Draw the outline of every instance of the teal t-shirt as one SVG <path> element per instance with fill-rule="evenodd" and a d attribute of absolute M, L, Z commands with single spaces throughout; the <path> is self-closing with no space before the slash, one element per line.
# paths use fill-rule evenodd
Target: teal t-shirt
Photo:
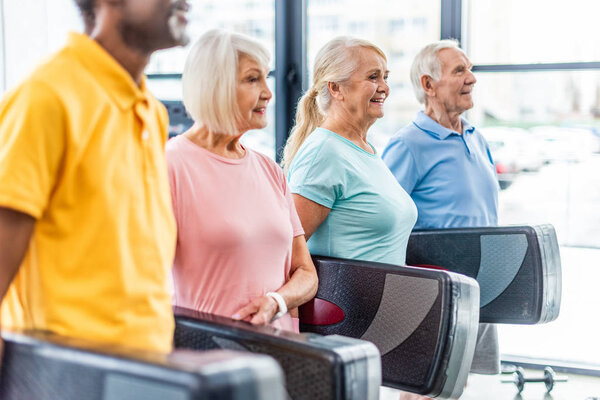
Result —
<path fill-rule="evenodd" d="M 408 238 L 417 218 L 417 210 L 411 198 L 398 183 L 388 168 L 378 156 L 365 151 L 350 141 L 326 129 L 317 128 L 304 142 L 293 160 L 288 172 L 288 179 L 291 191 L 330 209 L 330 213 L 307 242 L 311 254 L 343 258 L 404 265 Z"/>

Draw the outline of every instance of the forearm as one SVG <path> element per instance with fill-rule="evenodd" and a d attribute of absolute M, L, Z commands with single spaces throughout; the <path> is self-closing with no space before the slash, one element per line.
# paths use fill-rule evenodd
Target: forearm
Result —
<path fill-rule="evenodd" d="M 0 302 L 4 297 L 13 279 L 17 272 L 26 253 L 33 230 L 35 222 L 34 218 L 26 214 L 10 209 L 0 207 Z"/>
<path fill-rule="evenodd" d="M 315 272 L 310 270 L 298 267 L 288 281 L 279 289 L 277 291 L 284 299 L 289 310 L 304 304 L 310 300 L 316 295 L 318 287 L 318 280 Z"/>

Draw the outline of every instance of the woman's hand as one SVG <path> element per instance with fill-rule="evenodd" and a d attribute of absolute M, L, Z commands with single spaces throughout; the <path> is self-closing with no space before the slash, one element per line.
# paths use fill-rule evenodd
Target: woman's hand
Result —
<path fill-rule="evenodd" d="M 250 303 L 243 307 L 234 314 L 231 318 L 238 320 L 243 320 L 254 325 L 268 325 L 278 311 L 278 304 L 271 296 L 263 296 L 253 299 Z"/>

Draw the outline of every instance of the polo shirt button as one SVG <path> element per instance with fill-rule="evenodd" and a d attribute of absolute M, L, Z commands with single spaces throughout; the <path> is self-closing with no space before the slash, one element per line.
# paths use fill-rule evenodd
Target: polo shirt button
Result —
<path fill-rule="evenodd" d="M 147 140 L 149 139 L 149 135 L 148 131 L 144 130 L 142 134 L 142 138 L 143 140 Z"/>

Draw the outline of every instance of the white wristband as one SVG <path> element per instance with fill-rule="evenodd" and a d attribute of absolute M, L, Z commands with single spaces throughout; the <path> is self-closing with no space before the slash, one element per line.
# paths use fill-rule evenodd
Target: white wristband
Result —
<path fill-rule="evenodd" d="M 275 314 L 271 320 L 271 322 L 272 322 L 278 319 L 284 315 L 288 312 L 288 309 L 284 299 L 279 293 L 275 292 L 269 292 L 265 294 L 265 295 L 270 297 L 274 299 L 278 305 L 278 309 L 279 311 Z"/>

